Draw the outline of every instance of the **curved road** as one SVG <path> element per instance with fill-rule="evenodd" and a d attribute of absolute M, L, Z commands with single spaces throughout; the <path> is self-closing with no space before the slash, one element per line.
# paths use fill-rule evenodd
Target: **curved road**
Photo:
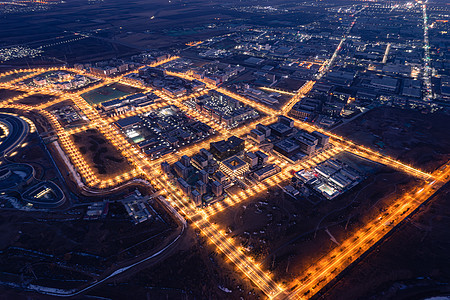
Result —
<path fill-rule="evenodd" d="M 30 129 L 28 123 L 19 117 L 10 114 L 4 113 L 0 113 L 0 123 L 4 125 L 8 128 L 9 133 L 4 140 L 0 142 L 0 156 L 4 156 L 8 154 L 21 144 L 28 134 Z"/>

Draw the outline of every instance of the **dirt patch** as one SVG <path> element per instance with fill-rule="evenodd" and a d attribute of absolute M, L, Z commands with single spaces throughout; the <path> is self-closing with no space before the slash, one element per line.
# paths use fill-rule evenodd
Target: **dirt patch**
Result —
<path fill-rule="evenodd" d="M 85 132 L 74 134 L 72 137 L 73 142 L 77 145 L 81 153 L 84 157 L 89 165 L 93 166 L 100 179 L 109 178 L 131 171 L 133 168 L 117 149 L 99 132 L 93 129 L 90 129 Z"/>
<path fill-rule="evenodd" d="M 5 89 L 0 89 L 0 101 L 4 101 L 20 95 L 25 94 L 22 92 Z"/>
<path fill-rule="evenodd" d="M 19 100 L 19 101 L 16 102 L 22 104 L 26 105 L 30 105 L 33 106 L 38 105 L 51 101 L 55 99 L 55 97 L 47 95 L 39 94 L 35 94 L 30 96 L 29 96 Z"/>
<path fill-rule="evenodd" d="M 228 209 L 212 218 L 213 221 L 225 227 L 229 235 L 236 239 L 245 249 L 246 253 L 263 263 L 263 269 L 273 272 L 277 281 L 288 283 L 319 258 L 327 253 L 336 246 L 326 232 L 327 228 L 337 241 L 342 241 L 351 236 L 353 230 L 361 227 L 368 220 L 379 214 L 379 209 L 393 197 L 401 195 L 411 185 L 415 183 L 415 179 L 393 169 L 360 159 L 346 153 L 345 156 L 352 159 L 355 164 L 359 165 L 366 175 L 366 179 L 348 192 L 330 201 L 322 200 L 316 206 L 304 199 L 295 200 L 286 194 L 279 188 L 272 188 L 265 194 Z M 339 159 L 344 160 L 342 154 Z"/>

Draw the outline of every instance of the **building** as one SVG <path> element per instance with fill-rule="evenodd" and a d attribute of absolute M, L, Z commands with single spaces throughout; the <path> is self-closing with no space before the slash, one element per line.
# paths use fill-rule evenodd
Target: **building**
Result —
<path fill-rule="evenodd" d="M 278 117 L 278 122 L 288 126 L 289 127 L 294 127 L 294 120 L 293 120 L 282 115 Z"/>
<path fill-rule="evenodd" d="M 195 186 L 197 191 L 202 195 L 204 195 L 206 192 L 207 186 L 205 182 L 204 184 L 204 182 L 200 180 L 196 182 Z"/>
<path fill-rule="evenodd" d="M 200 154 L 204 156 L 208 161 L 213 159 L 213 155 L 208 151 L 206 149 L 202 148 L 201 150 L 200 148 Z"/>
<path fill-rule="evenodd" d="M 307 155 L 311 155 L 316 149 L 316 147 L 319 141 L 319 139 L 315 136 L 304 131 L 302 131 L 298 133 L 292 138 L 299 146 L 301 151 Z"/>
<path fill-rule="evenodd" d="M 190 196 L 193 202 L 198 206 L 200 206 L 202 203 L 202 195 L 196 190 L 192 190 Z"/>
<path fill-rule="evenodd" d="M 269 126 L 271 130 L 271 134 L 272 133 L 275 135 L 280 137 L 289 135 L 293 131 L 293 127 L 291 127 L 285 124 L 285 123 L 284 123 L 279 122 L 272 124 Z"/>
<path fill-rule="evenodd" d="M 274 145 L 274 150 L 280 153 L 285 156 L 289 156 L 296 152 L 300 147 L 298 144 L 289 138 L 280 141 L 275 144 Z"/>
<path fill-rule="evenodd" d="M 161 167 L 162 171 L 166 174 L 169 174 L 170 172 L 170 164 L 167 162 L 165 161 L 161 163 Z"/>
<path fill-rule="evenodd" d="M 255 152 L 255 154 L 258 158 L 258 164 L 263 164 L 267 163 L 268 159 L 268 155 L 267 155 L 261 151 L 260 152 L 259 150 Z"/>
<path fill-rule="evenodd" d="M 220 163 L 220 171 L 221 171 L 228 176 L 232 178 L 238 177 L 242 177 L 245 173 L 249 171 L 249 165 L 244 161 L 238 157 L 237 156 L 233 156 L 221 162 Z"/>
<path fill-rule="evenodd" d="M 214 179 L 220 183 L 222 183 L 226 180 L 226 176 L 220 171 L 218 171 L 214 174 L 213 178 L 214 176 Z"/>
<path fill-rule="evenodd" d="M 213 181 L 211 185 L 212 187 L 212 191 L 214 194 L 214 195 L 218 197 L 222 195 L 223 193 L 223 186 L 220 182 L 216 181 Z"/>
<path fill-rule="evenodd" d="M 197 154 L 192 157 L 192 164 L 196 167 L 201 170 L 208 166 L 208 160 L 203 156 L 199 154 Z"/>
<path fill-rule="evenodd" d="M 187 195 L 189 195 L 191 192 L 191 186 L 182 178 L 177 178 L 177 184 L 180 189 Z"/>
<path fill-rule="evenodd" d="M 245 161 L 249 164 L 250 168 L 251 168 L 255 167 L 258 163 L 258 157 L 255 153 L 251 152 L 246 152 L 244 158 Z"/>
<path fill-rule="evenodd" d="M 190 161 L 191 160 L 189 156 L 185 155 L 183 155 L 180 160 L 181 163 L 186 167 L 190 167 L 191 164 Z"/>
<path fill-rule="evenodd" d="M 324 134 L 317 131 L 313 131 L 312 134 L 314 136 L 318 138 L 318 145 L 322 146 L 320 147 L 325 147 L 329 145 L 329 136 Z"/>
<path fill-rule="evenodd" d="M 122 130 L 126 130 L 139 127 L 142 121 L 142 119 L 138 116 L 131 116 L 133 117 L 128 117 L 120 120 L 114 123 Z"/>
<path fill-rule="evenodd" d="M 213 156 L 217 159 L 219 160 L 223 160 L 234 155 L 243 151 L 245 147 L 245 141 L 235 136 L 231 136 L 228 140 L 224 140 L 216 142 L 212 142 L 210 145 L 210 151 Z"/>
<path fill-rule="evenodd" d="M 178 161 L 173 165 L 174 169 L 178 176 L 184 179 L 186 179 L 188 175 L 189 170 L 188 167 L 187 167 L 180 162 Z"/>
<path fill-rule="evenodd" d="M 277 166 L 273 164 L 269 165 L 268 165 L 258 170 L 253 173 L 253 176 L 256 180 L 261 181 L 276 174 L 281 171 L 280 167 Z"/>
<path fill-rule="evenodd" d="M 256 129 L 252 129 L 249 134 L 250 138 L 254 140 L 258 144 L 264 141 L 265 139 L 265 134 Z"/>
<path fill-rule="evenodd" d="M 371 80 L 371 85 L 376 88 L 385 90 L 393 92 L 397 89 L 398 84 L 398 80 L 394 78 L 385 76 L 384 76 L 380 79 L 381 78 L 376 78 Z"/>
<path fill-rule="evenodd" d="M 200 170 L 199 175 L 199 180 L 200 180 L 206 184 L 208 183 L 208 173 L 206 171 L 202 170 Z"/>

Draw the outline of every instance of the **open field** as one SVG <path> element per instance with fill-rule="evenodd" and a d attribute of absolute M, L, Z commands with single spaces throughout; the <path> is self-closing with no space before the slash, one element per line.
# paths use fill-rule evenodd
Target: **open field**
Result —
<path fill-rule="evenodd" d="M 23 92 L 16 91 L 4 89 L 0 89 L 0 101 L 2 101 L 7 100 L 12 98 L 23 94 Z"/>
<path fill-rule="evenodd" d="M 114 83 L 116 84 L 107 85 L 88 92 L 81 95 L 85 100 L 92 104 L 99 104 L 103 102 L 122 97 L 135 93 L 142 91 L 132 87 L 120 84 Z"/>
<path fill-rule="evenodd" d="M 141 270 L 132 276 L 124 276 L 112 283 L 92 290 L 89 294 L 102 297 L 115 298 L 126 298 L 132 293 L 134 298 L 145 299 L 206 299 L 263 299 L 264 295 L 252 285 L 248 279 L 243 280 L 230 264 L 224 261 L 225 257 L 215 251 L 215 247 L 208 243 L 202 235 L 189 228 L 184 239 L 178 250 L 164 260 L 159 261 L 148 268 Z"/>
<path fill-rule="evenodd" d="M 421 114 L 420 112 L 411 110 L 405 110 L 389 107 L 380 107 L 372 110 L 348 123 L 337 128 L 334 132 L 358 143 L 372 148 L 384 154 L 391 156 L 396 159 L 429 172 L 435 169 L 450 159 L 450 132 L 447 130 L 448 126 L 448 116 L 436 113 L 434 114 Z"/>
<path fill-rule="evenodd" d="M 121 203 L 109 203 L 109 212 L 105 219 L 97 220 L 83 220 L 86 206 L 79 207 L 66 212 L 42 213 L 19 212 L 15 211 L 3 212 L 0 218 L 0 277 L 2 281 L 20 282 L 21 278 L 35 284 L 46 286 L 64 288 L 72 288 L 82 286 L 93 279 L 118 262 L 133 259 L 146 253 L 157 247 L 174 232 L 174 226 L 169 219 L 155 216 L 143 223 L 134 225 Z"/>
<path fill-rule="evenodd" d="M 364 259 L 346 272 L 340 280 L 321 296 L 325 299 L 347 300 L 366 299 L 372 300 L 379 299 L 393 299 L 397 300 L 416 299 L 424 299 L 429 297 L 446 296 L 450 295 L 450 290 L 448 284 L 450 280 L 450 263 L 448 259 L 449 239 L 448 228 L 450 224 L 450 219 L 448 215 L 450 190 L 448 184 L 412 217 Z"/>
<path fill-rule="evenodd" d="M 365 180 L 351 190 L 330 201 L 322 200 L 319 204 L 314 205 L 304 199 L 295 200 L 276 187 L 269 190 L 266 195 L 260 196 L 228 209 L 214 216 L 212 220 L 227 229 L 228 235 L 236 239 L 246 250 L 249 255 L 262 262 L 264 268 L 273 272 L 279 281 L 288 282 L 296 277 L 313 262 L 336 246 L 327 231 L 335 238 L 338 243 L 346 239 L 368 219 L 379 213 L 379 208 L 383 207 L 383 202 L 401 194 L 416 182 L 413 178 L 392 169 L 361 159 L 346 153 L 336 158 L 354 165 L 367 176 Z"/>
<path fill-rule="evenodd" d="M 116 148 L 111 144 L 96 130 L 90 129 L 85 132 L 74 134 L 72 137 L 74 142 L 79 148 L 81 153 L 84 157 L 89 165 L 93 167 L 97 174 L 101 178 L 110 178 L 132 170 L 132 167 Z"/>
<path fill-rule="evenodd" d="M 56 98 L 51 96 L 42 94 L 33 94 L 33 95 L 23 98 L 16 102 L 18 103 L 26 105 L 30 105 L 32 106 L 39 105 L 53 100 Z"/>

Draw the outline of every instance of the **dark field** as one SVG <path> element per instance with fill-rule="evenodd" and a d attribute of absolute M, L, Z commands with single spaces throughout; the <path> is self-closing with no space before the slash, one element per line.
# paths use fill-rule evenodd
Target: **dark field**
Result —
<path fill-rule="evenodd" d="M 215 247 L 207 243 L 203 236 L 189 228 L 178 250 L 164 260 L 156 263 L 148 268 L 129 276 L 123 276 L 114 282 L 95 289 L 88 293 L 90 295 L 118 299 L 128 298 L 131 293 L 135 299 L 187 299 L 191 300 L 198 299 L 264 299 L 264 295 L 247 279 L 243 279 L 241 273 L 233 268 L 222 254 L 218 254 Z"/>
<path fill-rule="evenodd" d="M 28 63 L 37 64 L 52 63 L 66 61 L 70 63 L 79 62 L 86 62 L 130 55 L 149 49 L 168 48 L 181 45 L 194 40 L 202 40 L 212 36 L 229 32 L 227 26 L 244 24 L 265 25 L 277 27 L 294 26 L 307 23 L 323 15 L 323 11 L 309 7 L 311 14 L 300 8 L 291 13 L 271 15 L 272 14 L 244 13 L 230 9 L 231 2 L 224 3 L 219 1 L 206 2 L 192 1 L 145 1 L 125 2 L 118 0 L 98 1 L 74 0 L 56 5 L 45 11 L 22 14 L 5 14 L 0 31 L 0 46 L 25 45 L 32 48 L 42 47 L 44 52 L 40 58 L 29 59 Z M 11 60 L 8 64 L 24 64 L 23 60 Z M 218 26 L 208 27 L 212 22 Z"/>
<path fill-rule="evenodd" d="M 372 148 L 382 153 L 393 157 L 405 163 L 410 164 L 423 170 L 430 172 L 434 170 L 449 160 L 450 156 L 450 133 L 448 129 L 449 117 L 442 114 L 423 114 L 417 111 L 386 107 L 380 107 L 372 110 L 350 122 L 337 128 L 334 132 L 358 143 Z"/>
<path fill-rule="evenodd" d="M 84 132 L 72 135 L 74 143 L 78 146 L 81 153 L 84 157 L 89 165 L 93 167 L 100 179 L 113 177 L 131 171 L 132 167 L 116 148 L 105 139 L 102 134 L 95 130 L 91 129 Z"/>
<path fill-rule="evenodd" d="M 0 89 L 0 101 L 2 101 L 7 100 L 20 95 L 24 94 L 23 92 L 8 90 L 4 89 Z"/>
<path fill-rule="evenodd" d="M 170 222 L 156 217 L 135 226 L 131 221 L 123 206 L 118 203 L 111 203 L 108 215 L 104 220 L 83 220 L 85 208 L 73 209 L 64 213 L 45 213 L 3 212 L 0 218 L 0 277 L 2 281 L 20 282 L 21 278 L 35 284 L 46 286 L 54 286 L 60 288 L 72 288 L 81 286 L 96 278 L 115 263 L 136 258 L 162 245 L 164 240 L 174 232 Z"/>
<path fill-rule="evenodd" d="M 279 188 L 272 189 L 265 195 L 230 208 L 212 218 L 213 221 L 226 227 L 230 236 L 236 238 L 248 254 L 263 262 L 263 269 L 272 271 L 278 280 L 288 282 L 300 275 L 302 270 L 308 267 L 321 256 L 327 254 L 335 245 L 326 229 L 339 243 L 352 235 L 352 231 L 359 228 L 374 216 L 379 214 L 379 209 L 393 197 L 400 195 L 412 185 L 416 183 L 414 179 L 404 174 L 386 167 L 360 159 L 345 153 L 337 156 L 343 161 L 351 161 L 367 174 L 367 178 L 361 183 L 349 191 L 331 201 L 325 200 L 314 206 L 305 199 L 295 200 L 288 196 Z"/>
<path fill-rule="evenodd" d="M 35 94 L 28 96 L 17 101 L 17 103 L 23 104 L 25 105 L 29 105 L 33 106 L 43 104 L 50 101 L 54 100 L 54 97 L 52 96 L 41 94 Z"/>
<path fill-rule="evenodd" d="M 30 72 L 18 72 L 20 73 L 15 73 L 8 75 L 0 77 L 0 83 L 2 83 L 14 80 L 32 73 Z"/>
<path fill-rule="evenodd" d="M 441 191 L 395 232 L 364 259 L 352 268 L 345 272 L 345 277 L 341 279 L 329 290 L 322 295 L 324 299 L 348 300 L 365 299 L 371 300 L 380 299 L 398 300 L 417 299 L 425 299 L 436 296 L 443 296 L 446 300 L 450 294 L 449 284 L 450 280 L 450 262 L 448 258 L 448 250 L 450 246 L 448 229 L 450 225 L 449 210 L 450 189 L 448 183 Z"/>

